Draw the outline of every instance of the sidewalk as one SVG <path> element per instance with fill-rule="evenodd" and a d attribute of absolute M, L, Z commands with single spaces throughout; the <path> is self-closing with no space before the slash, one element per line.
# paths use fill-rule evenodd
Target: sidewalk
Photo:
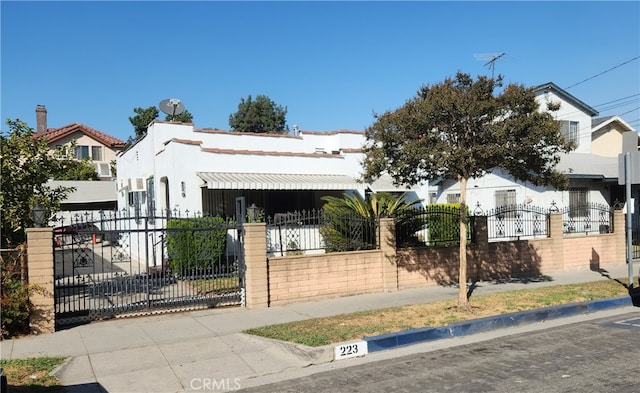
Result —
<path fill-rule="evenodd" d="M 385 293 L 370 294 L 254 310 L 239 308 L 223 308 L 96 322 L 49 334 L 0 342 L 2 359 L 48 356 L 64 356 L 69 358 L 66 364 L 56 372 L 67 392 L 167 392 L 236 390 L 252 384 L 246 382 L 263 376 L 333 361 L 333 347 L 312 348 L 241 334 L 244 329 L 273 324 L 373 309 L 457 298 L 458 288 L 438 286 Z M 627 264 L 622 263 L 600 272 L 585 270 L 565 272 L 530 280 L 513 280 L 504 283 L 488 282 L 477 283 L 472 296 L 520 289 L 595 281 L 628 276 Z"/>

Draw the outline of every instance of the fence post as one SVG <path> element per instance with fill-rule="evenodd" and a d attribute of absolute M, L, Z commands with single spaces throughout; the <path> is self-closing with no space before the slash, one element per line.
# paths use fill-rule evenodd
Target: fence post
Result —
<path fill-rule="evenodd" d="M 563 214 L 560 212 L 553 212 L 549 214 L 549 237 L 551 240 L 551 261 L 547 261 L 543 258 L 540 268 L 540 273 L 551 272 L 555 272 L 564 270 L 564 242 L 563 219 Z"/>
<path fill-rule="evenodd" d="M 259 308 L 268 307 L 268 301 L 269 297 L 268 288 L 267 254 L 266 245 L 266 223 L 246 223 L 242 226 L 245 232 L 244 237 L 245 279 L 246 303 L 246 308 Z"/>
<path fill-rule="evenodd" d="M 26 230 L 27 238 L 27 251 L 28 277 L 29 285 L 36 289 L 30 293 L 30 300 L 33 305 L 33 309 L 30 318 L 30 329 L 33 334 L 52 333 L 55 331 L 54 286 L 54 265 L 52 228 L 47 227 L 43 228 L 29 228 Z"/>
<path fill-rule="evenodd" d="M 388 292 L 398 290 L 398 272 L 396 254 L 397 253 L 396 246 L 395 219 L 391 218 L 382 218 L 380 221 L 380 229 L 379 233 L 380 237 L 379 241 L 382 258 L 382 268 L 383 290 Z"/>
<path fill-rule="evenodd" d="M 613 213 L 613 234 L 615 238 L 616 261 L 625 261 L 627 257 L 626 255 L 627 251 L 626 238 L 626 219 L 625 215 L 621 209 L 615 209 Z"/>

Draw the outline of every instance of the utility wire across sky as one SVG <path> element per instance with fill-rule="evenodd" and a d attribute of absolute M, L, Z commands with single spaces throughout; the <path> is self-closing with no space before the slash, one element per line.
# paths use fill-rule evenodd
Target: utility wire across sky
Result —
<path fill-rule="evenodd" d="M 569 89 L 585 82 L 590 80 L 607 73 L 613 70 L 631 62 L 640 58 L 640 56 L 637 56 L 627 61 L 617 65 L 611 68 L 593 76 L 583 80 L 565 88 L 565 90 Z"/>

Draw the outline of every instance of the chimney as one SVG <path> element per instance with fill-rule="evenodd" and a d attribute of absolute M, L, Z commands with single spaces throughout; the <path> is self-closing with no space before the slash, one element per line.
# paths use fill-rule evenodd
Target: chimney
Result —
<path fill-rule="evenodd" d="M 36 132 L 41 133 L 43 133 L 47 131 L 47 111 L 45 106 L 43 105 L 37 105 L 36 110 L 36 121 L 37 127 Z"/>

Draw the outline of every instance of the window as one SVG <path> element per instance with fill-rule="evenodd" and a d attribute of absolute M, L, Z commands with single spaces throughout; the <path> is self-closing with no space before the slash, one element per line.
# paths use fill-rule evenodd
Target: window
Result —
<path fill-rule="evenodd" d="M 507 190 L 499 190 L 495 192 L 495 204 L 496 208 L 498 208 L 516 205 L 516 189 L 509 189 Z"/>
<path fill-rule="evenodd" d="M 448 194 L 447 195 L 447 203 L 460 203 L 460 193 L 450 193 Z"/>
<path fill-rule="evenodd" d="M 144 197 L 143 192 L 129 192 L 129 203 L 130 207 L 133 207 L 134 212 L 134 216 L 136 223 L 140 223 L 140 221 L 142 214 L 142 206 Z"/>
<path fill-rule="evenodd" d="M 433 192 L 432 192 L 430 193 L 429 194 L 429 204 L 435 204 L 437 200 L 437 193 Z"/>
<path fill-rule="evenodd" d="M 507 217 L 514 217 L 516 212 L 514 208 L 513 208 L 516 204 L 516 189 L 509 189 L 507 190 L 499 190 L 495 191 L 495 206 L 497 211 L 506 212 Z"/>
<path fill-rule="evenodd" d="M 97 161 L 102 161 L 102 146 L 92 146 L 92 155 L 91 153 L 92 160 Z"/>
<path fill-rule="evenodd" d="M 146 179 L 147 185 L 147 216 L 152 219 L 154 217 L 155 213 L 155 202 L 154 181 L 154 177 L 150 177 Z M 153 221 L 149 222 L 153 224 Z"/>
<path fill-rule="evenodd" d="M 87 158 L 90 158 L 89 153 L 89 146 L 84 145 L 80 145 L 75 147 L 74 152 L 74 158 L 80 160 Z"/>
<path fill-rule="evenodd" d="M 587 188 L 571 188 L 569 191 L 569 213 L 570 217 L 587 217 L 589 214 L 589 196 Z"/>
<path fill-rule="evenodd" d="M 561 132 L 567 142 L 572 142 L 576 144 L 576 147 L 579 143 L 579 122 L 573 121 L 561 121 Z"/>

